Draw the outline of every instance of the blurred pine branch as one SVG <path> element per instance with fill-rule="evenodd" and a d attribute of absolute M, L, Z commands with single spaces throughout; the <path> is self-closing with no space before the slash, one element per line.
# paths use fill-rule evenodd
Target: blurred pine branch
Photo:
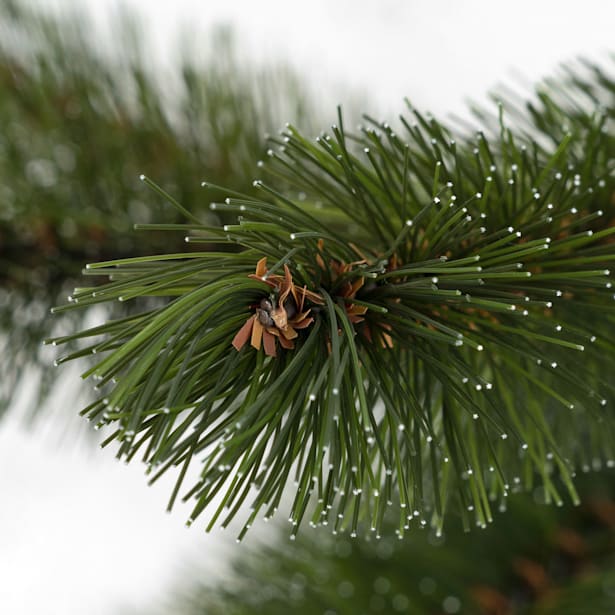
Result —
<path fill-rule="evenodd" d="M 584 476 L 579 486 L 584 503 L 581 507 L 545 508 L 529 496 L 513 496 L 507 513 L 499 515 L 497 523 L 481 532 L 463 533 L 458 523 L 452 520 L 443 536 L 438 538 L 433 531 L 420 530 L 403 542 L 390 537 L 375 541 L 373 537 L 351 539 L 344 537 L 333 538 L 326 532 L 315 530 L 303 534 L 290 544 L 282 532 L 262 538 L 233 556 L 233 576 L 214 584 L 189 573 L 165 601 L 172 607 L 159 609 L 159 614 L 195 615 L 232 613 L 236 615 L 281 615 L 292 611 L 297 614 L 358 615 L 376 613 L 406 613 L 432 615 L 462 613 L 466 615 L 569 615 L 606 614 L 615 611 L 615 512 L 613 482 L 605 477 Z"/>

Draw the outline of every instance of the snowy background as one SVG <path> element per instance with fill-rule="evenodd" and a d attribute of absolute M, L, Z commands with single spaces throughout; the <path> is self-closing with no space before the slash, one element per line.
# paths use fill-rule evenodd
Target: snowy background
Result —
<path fill-rule="evenodd" d="M 322 95 L 324 104 L 334 104 L 343 91 L 363 92 L 384 118 L 398 114 L 407 95 L 417 106 L 441 114 L 459 110 L 467 98 L 481 99 L 488 89 L 519 74 L 530 80 L 549 74 L 560 63 L 580 54 L 598 60 L 614 49 L 615 4 L 598 0 L 501 3 L 483 0 L 419 0 L 339 1 L 312 0 L 308 3 L 273 1 L 127 0 L 123 3 L 109 0 L 37 0 L 45 10 L 61 12 L 77 5 L 93 17 L 100 29 L 102 41 L 113 44 L 112 18 L 125 5 L 139 16 L 153 64 L 172 69 L 178 33 L 189 24 L 190 35 L 206 37 L 211 25 L 230 22 L 246 55 L 261 61 L 284 58 Z M 0 613 L 10 615 L 115 615 L 123 608 L 151 612 L 178 579 L 196 566 L 205 574 L 224 573 L 223 563 L 240 547 L 221 530 L 207 536 L 197 525 L 188 531 L 184 526 L 187 510 L 165 514 L 169 483 L 147 488 L 142 466 L 118 464 L 110 450 L 100 451 L 84 442 L 76 445 L 64 435 L 70 415 L 77 431 L 79 404 L 70 382 L 77 377 L 72 373 L 58 390 L 56 404 L 70 408 L 33 431 L 24 427 L 14 412 L 0 427 Z M 26 388 L 20 404 L 29 404 Z"/>

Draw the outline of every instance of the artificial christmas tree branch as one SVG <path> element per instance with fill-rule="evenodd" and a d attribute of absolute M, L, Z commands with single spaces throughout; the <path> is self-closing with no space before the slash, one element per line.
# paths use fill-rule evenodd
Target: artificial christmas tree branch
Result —
<path fill-rule="evenodd" d="M 81 339 L 86 345 L 59 361 L 92 354 L 105 356 L 83 375 L 97 378 L 101 397 L 82 412 L 89 419 L 116 429 L 104 443 L 119 442 L 118 456 L 130 459 L 140 452 L 155 479 L 171 467 L 180 472 L 169 506 L 178 495 L 188 466 L 195 457 L 204 459 L 199 480 L 183 497 L 196 500 L 190 522 L 207 509 L 210 529 L 217 522 L 227 525 L 246 503 L 251 506 L 240 539 L 258 515 L 273 516 L 290 481 L 296 482 L 289 516 L 294 537 L 303 521 L 340 530 L 381 532 L 385 514 L 396 513 L 399 538 L 413 525 L 431 525 L 440 533 L 446 511 L 455 511 L 467 526 L 491 522 L 493 502 L 503 502 L 512 490 L 543 486 L 546 501 L 562 503 L 562 488 L 576 501 L 572 477 L 588 456 L 612 460 L 614 387 L 608 372 L 613 364 L 611 263 L 615 257 L 612 246 L 613 137 L 608 131 L 609 109 L 570 113 L 568 130 L 551 144 L 508 125 L 501 105 L 497 128 L 468 137 L 411 108 L 396 128 L 370 119 L 356 133 L 346 129 L 340 112 L 338 123 L 312 143 L 291 125 L 274 141 L 262 166 L 266 179 L 254 181 L 262 198 L 235 193 L 211 210 L 237 216 L 236 224 L 211 225 L 189 212 L 188 225 L 148 225 L 148 230 L 184 231 L 188 242 L 205 246 L 205 251 L 90 264 L 85 273 L 109 278 L 109 283 L 76 289 L 63 311 L 119 300 L 135 302 L 134 315 L 54 340 L 55 344 Z M 559 92 L 543 95 L 545 126 L 549 125 Z M 143 177 L 159 194 L 163 190 Z"/>

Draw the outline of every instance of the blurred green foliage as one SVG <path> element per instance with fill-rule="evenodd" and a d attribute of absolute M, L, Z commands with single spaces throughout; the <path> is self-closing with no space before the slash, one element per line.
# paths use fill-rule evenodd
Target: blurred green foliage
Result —
<path fill-rule="evenodd" d="M 246 546 L 235 555 L 231 579 L 213 586 L 205 580 L 196 584 L 184 583 L 165 613 L 184 615 L 287 615 L 348 615 L 410 613 L 414 615 L 444 615 L 458 613 L 466 615 L 604 615 L 615 612 L 615 513 L 613 481 L 608 476 L 585 476 L 579 482 L 583 506 L 545 507 L 526 495 L 511 496 L 508 510 L 488 529 L 464 533 L 460 524 L 451 519 L 446 533 L 438 538 L 433 531 L 416 526 L 403 541 L 384 536 L 378 540 L 332 536 L 325 530 L 306 531 L 292 543 L 280 529 L 274 538 L 266 538 L 254 547 Z"/>
<path fill-rule="evenodd" d="M 170 96 L 147 60 L 138 38 L 114 58 L 104 57 L 91 42 L 92 31 L 78 20 L 62 22 L 44 18 L 9 3 L 0 14 L 0 122 L 3 127 L 0 143 L 2 274 L 5 282 L 19 286 L 33 281 L 31 269 L 46 265 L 42 282 L 46 283 L 78 272 L 84 259 L 103 259 L 167 248 L 169 240 L 152 233 L 134 234 L 133 223 L 173 221 L 177 213 L 145 192 L 138 178 L 142 172 L 152 177 L 190 210 L 207 212 L 210 195 L 204 195 L 199 183 L 204 179 L 250 193 L 256 160 L 263 152 L 265 132 L 280 128 L 287 112 L 301 123 L 311 116 L 306 95 L 298 79 L 285 68 L 260 69 L 242 64 L 229 31 L 216 31 L 212 37 L 210 55 L 202 65 L 187 57 L 180 67 Z"/>

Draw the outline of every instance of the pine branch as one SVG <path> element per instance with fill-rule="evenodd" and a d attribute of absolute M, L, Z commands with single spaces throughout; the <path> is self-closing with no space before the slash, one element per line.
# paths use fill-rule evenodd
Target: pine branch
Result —
<path fill-rule="evenodd" d="M 198 224 L 192 213 L 186 229 L 188 243 L 220 246 L 218 250 L 92 264 L 85 273 L 109 276 L 110 283 L 78 289 L 62 311 L 104 302 L 168 298 L 122 321 L 114 321 L 55 341 L 82 339 L 88 344 L 62 361 L 93 353 L 108 353 L 84 375 L 97 378 L 103 394 L 83 412 L 91 421 L 117 429 L 105 442 L 119 441 L 118 456 L 130 459 L 140 451 L 155 479 L 171 467 L 180 469 L 171 507 L 194 455 L 205 458 L 200 479 L 183 497 L 196 500 L 189 524 L 207 509 L 209 529 L 218 522 L 226 526 L 247 501 L 251 506 L 239 539 L 260 514 L 270 518 L 278 508 L 286 485 L 294 479 L 297 491 L 289 512 L 293 537 L 305 521 L 355 535 L 369 528 L 379 536 L 386 511 L 395 511 L 400 538 L 413 524 L 430 525 L 440 534 L 446 510 L 459 513 L 465 527 L 490 523 L 494 502 L 504 503 L 510 492 L 542 486 L 547 501 L 562 504 L 561 486 L 577 501 L 572 479 L 576 469 L 603 457 L 613 464 L 613 425 L 608 408 L 615 402 L 609 371 L 613 364 L 611 264 L 613 259 L 611 135 L 604 131 L 605 115 L 596 111 L 550 147 L 510 128 L 501 111 L 497 135 L 466 138 L 434 119 L 411 108 L 396 128 L 370 119 L 354 134 L 340 122 L 312 143 L 291 125 L 274 141 L 263 170 L 267 179 L 254 182 L 263 198 L 236 195 L 212 206 L 214 212 L 237 215 L 237 224 Z M 215 511 L 211 502 L 220 493 L 223 501 Z"/>

